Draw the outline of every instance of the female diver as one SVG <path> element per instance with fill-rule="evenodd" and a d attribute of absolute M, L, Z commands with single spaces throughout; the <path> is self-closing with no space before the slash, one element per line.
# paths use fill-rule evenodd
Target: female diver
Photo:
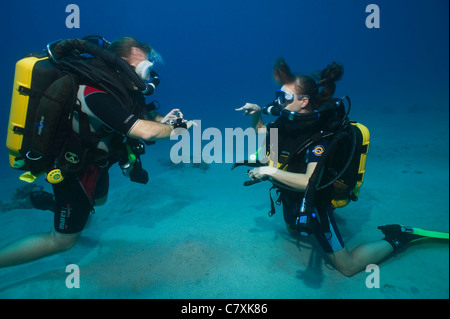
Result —
<path fill-rule="evenodd" d="M 377 263 L 400 246 L 412 240 L 414 236 L 397 231 L 396 225 L 382 229 L 386 236 L 383 240 L 366 243 L 350 250 L 345 246 L 333 215 L 333 209 L 329 201 L 314 204 L 316 211 L 325 210 L 326 214 L 316 216 L 325 216 L 329 220 L 316 221 L 313 225 L 312 232 L 332 264 L 345 276 L 351 276 L 366 268 L 367 265 Z M 292 114 L 304 114 L 313 112 L 323 103 L 331 100 L 336 89 L 335 82 L 339 80 L 343 73 L 343 67 L 335 63 L 330 64 L 319 74 L 320 79 L 317 83 L 312 77 L 301 75 L 294 75 L 284 60 L 279 58 L 274 65 L 274 79 L 283 86 L 277 92 L 276 105 Z M 254 168 L 247 173 L 252 180 L 271 179 L 278 183 L 286 185 L 287 189 L 280 188 L 280 199 L 283 206 L 283 215 L 288 231 L 293 235 L 298 235 L 296 221 L 301 206 L 304 193 L 310 178 L 328 144 L 328 140 L 326 138 L 310 146 L 305 153 L 300 156 L 294 156 L 285 170 L 280 169 L 275 165 L 271 165 Z M 262 121 L 261 108 L 257 104 L 247 103 L 235 111 L 244 111 L 245 115 L 252 114 L 252 125 L 258 134 L 270 133 L 268 129 L 274 127 L 278 128 L 278 162 L 282 161 L 282 156 L 287 156 L 308 136 L 318 129 L 317 125 L 303 125 L 301 121 L 286 118 L 281 116 L 266 127 Z M 328 227 L 326 232 L 319 226 L 324 223 L 328 223 Z"/>

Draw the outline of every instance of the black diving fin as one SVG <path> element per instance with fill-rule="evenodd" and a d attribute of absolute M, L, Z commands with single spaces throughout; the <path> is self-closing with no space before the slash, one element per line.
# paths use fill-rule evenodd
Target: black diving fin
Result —
<path fill-rule="evenodd" d="M 407 243 L 410 243 L 429 238 L 448 240 L 449 238 L 449 233 L 445 232 L 432 231 L 410 226 L 406 226 L 397 224 L 387 225 L 377 227 L 386 235 L 385 240 L 387 240 L 395 249 Z"/>

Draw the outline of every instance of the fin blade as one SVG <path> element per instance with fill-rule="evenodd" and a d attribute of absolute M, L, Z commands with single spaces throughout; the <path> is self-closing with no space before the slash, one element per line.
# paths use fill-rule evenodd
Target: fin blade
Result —
<path fill-rule="evenodd" d="M 413 227 L 412 230 L 411 234 L 417 235 L 425 237 L 435 238 L 442 239 L 449 239 L 449 233 L 443 232 L 431 231 L 419 228 Z"/>

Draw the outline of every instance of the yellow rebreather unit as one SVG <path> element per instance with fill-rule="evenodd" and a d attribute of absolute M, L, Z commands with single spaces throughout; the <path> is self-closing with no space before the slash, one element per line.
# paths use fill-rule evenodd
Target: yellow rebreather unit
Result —
<path fill-rule="evenodd" d="M 16 169 L 20 169 L 25 165 L 25 161 L 20 151 L 22 148 L 30 98 L 29 94 L 24 90 L 31 90 L 31 84 L 33 80 L 33 73 L 36 63 L 48 59 L 48 57 L 39 58 L 34 56 L 30 56 L 22 59 L 16 62 L 11 105 L 8 125 L 6 145 L 8 150 L 10 166 Z M 47 180 L 51 183 L 58 183 L 63 180 L 60 169 L 56 169 L 47 174 Z M 35 181 L 41 174 L 34 175 L 30 172 L 26 172 L 19 177 L 22 180 L 30 183 Z"/>

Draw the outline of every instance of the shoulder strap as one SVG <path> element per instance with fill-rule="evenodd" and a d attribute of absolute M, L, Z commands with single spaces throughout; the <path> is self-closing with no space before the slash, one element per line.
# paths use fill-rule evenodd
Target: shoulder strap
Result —
<path fill-rule="evenodd" d="M 312 136 L 299 145 L 295 152 L 294 152 L 290 155 L 286 161 L 279 169 L 282 169 L 287 166 L 292 159 L 295 155 L 299 155 L 301 153 L 307 148 L 312 145 L 327 137 L 329 137 L 335 134 L 335 132 L 328 132 L 322 131 L 312 135 Z"/>

